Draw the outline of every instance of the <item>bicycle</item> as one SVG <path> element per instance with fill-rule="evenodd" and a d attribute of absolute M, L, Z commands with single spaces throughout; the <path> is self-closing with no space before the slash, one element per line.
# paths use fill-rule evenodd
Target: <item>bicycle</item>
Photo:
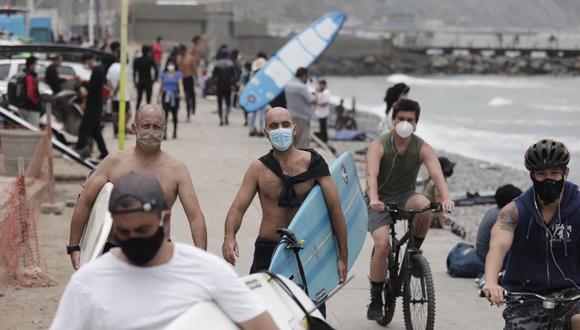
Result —
<path fill-rule="evenodd" d="M 415 246 L 414 235 L 412 235 L 413 221 L 418 214 L 428 211 L 441 212 L 442 208 L 440 203 L 433 203 L 422 209 L 405 210 L 395 203 L 385 205 L 385 212 L 389 212 L 393 219 L 393 223 L 390 227 L 391 243 L 391 248 L 388 255 L 388 277 L 383 290 L 384 302 L 384 316 L 375 322 L 382 326 L 387 326 L 392 320 L 394 314 L 397 297 L 403 297 L 403 306 L 404 320 L 406 329 L 433 329 L 435 321 L 435 295 L 433 278 L 428 261 L 419 249 Z M 407 220 L 407 227 L 404 235 L 398 240 L 395 226 L 396 222 L 402 220 Z M 402 259 L 398 258 L 402 252 Z"/>
<path fill-rule="evenodd" d="M 506 303 L 511 304 L 521 304 L 537 302 L 542 302 L 542 309 L 551 310 L 548 314 L 549 318 L 549 324 L 548 329 L 561 329 L 565 328 L 562 320 L 555 318 L 556 312 L 566 304 L 572 302 L 580 300 L 580 294 L 571 297 L 555 296 L 546 296 L 534 293 L 524 292 L 512 292 L 505 290 L 504 295 Z M 479 296 L 485 298 L 486 296 L 484 291 L 480 290 Z"/>

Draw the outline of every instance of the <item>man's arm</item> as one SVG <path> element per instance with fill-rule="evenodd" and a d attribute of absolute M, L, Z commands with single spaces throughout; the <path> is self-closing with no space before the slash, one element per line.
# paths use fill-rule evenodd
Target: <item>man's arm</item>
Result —
<path fill-rule="evenodd" d="M 317 97 L 308 91 L 308 89 L 305 84 L 302 89 L 301 87 L 301 95 L 307 103 L 311 104 L 315 104 L 317 101 Z"/>
<path fill-rule="evenodd" d="M 510 249 L 513 241 L 515 228 L 517 223 L 518 215 L 517 207 L 515 202 L 511 202 L 500 211 L 498 218 L 491 231 L 491 236 L 489 244 L 489 250 L 485 262 L 485 279 L 486 283 L 483 289 L 489 301 L 493 304 L 500 306 L 503 304 L 503 288 L 498 283 L 498 275 L 501 270 L 505 256 Z"/>
<path fill-rule="evenodd" d="M 235 265 L 236 257 L 239 256 L 239 249 L 235 237 L 241 225 L 243 216 L 251 203 L 258 189 L 258 180 L 261 163 L 256 159 L 250 166 L 246 172 L 241 186 L 228 212 L 225 224 L 225 229 L 224 242 L 222 248 L 222 252 L 224 259 L 233 265 Z"/>
<path fill-rule="evenodd" d="M 434 183 L 438 191 L 441 198 L 442 202 L 443 211 L 450 212 L 454 210 L 454 202 L 450 199 L 448 191 L 448 187 L 444 177 L 442 169 L 436 154 L 430 145 L 424 142 L 421 148 L 420 153 L 421 160 L 426 166 L 430 176 Z"/>
<path fill-rule="evenodd" d="M 108 173 L 113 163 L 109 155 L 101 163 L 90 177 L 86 180 L 84 189 L 81 192 L 72 215 L 70 229 L 69 244 L 70 246 L 79 245 L 83 232 L 88 221 L 92 207 L 99 192 L 109 179 Z M 75 251 L 71 253 L 71 261 L 74 268 L 77 269 L 80 265 L 80 251 Z"/>
<path fill-rule="evenodd" d="M 277 326 L 268 311 L 266 311 L 249 320 L 244 322 L 240 322 L 238 325 L 244 330 L 274 330 L 279 328 Z"/>
<path fill-rule="evenodd" d="M 366 175 L 367 193 L 369 200 L 371 208 L 375 211 L 380 212 L 384 210 L 384 204 L 379 200 L 378 191 L 378 186 L 377 179 L 379 172 L 380 165 L 380 161 L 384 154 L 383 146 L 380 140 L 376 139 L 369 144 L 366 156 Z"/>
<path fill-rule="evenodd" d="M 339 276 L 340 282 L 345 282 L 348 269 L 348 257 L 347 236 L 346 221 L 340 204 L 340 200 L 337 188 L 331 176 L 325 176 L 317 179 L 321 187 L 331 218 L 333 230 L 337 240 L 339 251 L 338 255 L 339 259 Z"/>
<path fill-rule="evenodd" d="M 190 174 L 185 165 L 181 164 L 178 179 L 178 196 L 183 207 L 189 223 L 192 237 L 195 245 L 203 250 L 207 250 L 207 230 L 204 216 L 194 189 Z"/>

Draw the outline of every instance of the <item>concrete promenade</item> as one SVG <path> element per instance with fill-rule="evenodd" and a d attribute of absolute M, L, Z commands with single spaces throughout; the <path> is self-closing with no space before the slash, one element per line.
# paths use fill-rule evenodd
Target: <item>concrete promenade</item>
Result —
<path fill-rule="evenodd" d="M 244 173 L 251 162 L 267 152 L 271 148 L 266 138 L 249 137 L 247 128 L 243 126 L 243 112 L 234 109 L 230 117 L 230 126 L 218 126 L 218 116 L 212 112 L 216 109 L 215 102 L 198 100 L 198 110 L 190 123 L 179 122 L 178 140 L 169 140 L 163 143 L 163 149 L 186 163 L 191 174 L 208 225 L 208 250 L 221 256 L 221 245 L 223 241 L 224 223 L 228 209 L 242 181 Z M 430 262 L 435 281 L 436 299 L 436 329 L 499 329 L 504 325 L 500 309 L 490 307 L 486 300 L 478 298 L 476 285 L 472 279 L 457 279 L 449 277 L 446 273 L 446 258 L 449 251 L 460 239 L 445 230 L 431 230 L 424 244 L 424 252 Z M 359 257 L 351 272 L 355 277 L 343 290 L 334 296 L 328 304 L 328 321 L 338 329 L 382 329 L 377 323 L 366 320 L 366 306 L 369 300 L 368 273 L 372 241 L 369 235 Z M 235 269 L 241 274 L 247 274 L 251 264 L 254 241 L 256 237 L 261 216 L 259 202 L 256 197 L 245 216 L 237 238 L 240 249 L 240 256 Z M 179 204 L 173 207 L 172 236 L 179 241 L 191 243 L 191 239 L 183 210 Z M 398 299 L 394 320 L 387 328 L 394 329 L 404 329 L 402 306 L 402 300 Z M 183 107 L 180 111 L 180 118 L 184 118 Z M 172 133 L 172 127 L 170 123 L 167 134 Z M 128 140 L 130 146 L 135 140 Z"/>

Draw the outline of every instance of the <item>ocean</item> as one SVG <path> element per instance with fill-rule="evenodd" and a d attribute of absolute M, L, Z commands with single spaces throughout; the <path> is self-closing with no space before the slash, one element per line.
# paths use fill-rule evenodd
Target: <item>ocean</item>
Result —
<path fill-rule="evenodd" d="M 534 142 L 543 138 L 555 138 L 565 142 L 571 153 L 570 180 L 580 185 L 580 78 L 566 77 L 517 77 L 495 76 L 438 76 L 420 77 L 398 74 L 387 76 L 325 77 L 332 95 L 345 98 L 345 104 L 350 105 L 352 97 L 356 97 L 357 109 L 382 114 L 385 108 L 383 100 L 387 88 L 397 82 L 404 82 L 411 87 L 409 97 L 419 102 L 422 108 L 417 133 L 435 148 L 469 157 L 525 170 L 523 156 L 526 148 Z"/>

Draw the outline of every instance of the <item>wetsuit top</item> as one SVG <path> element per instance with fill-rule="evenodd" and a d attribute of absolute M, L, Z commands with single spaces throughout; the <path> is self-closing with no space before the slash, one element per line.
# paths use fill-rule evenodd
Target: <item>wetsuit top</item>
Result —
<path fill-rule="evenodd" d="M 565 182 L 563 195 L 560 205 L 560 210 L 556 212 L 549 224 L 544 223 L 534 201 L 534 192 L 532 187 L 515 200 L 518 213 L 517 225 L 514 232 L 513 242 L 505 262 L 506 266 L 502 284 L 507 290 L 529 292 L 545 294 L 563 289 L 575 287 L 574 283 L 580 286 L 580 194 L 578 186 L 570 182 Z"/>
<path fill-rule="evenodd" d="M 258 159 L 283 181 L 283 185 L 278 198 L 278 206 L 280 207 L 291 208 L 300 206 L 300 201 L 293 186 L 296 184 L 320 177 L 329 176 L 330 172 L 327 164 L 323 157 L 314 150 L 312 149 L 302 149 L 311 153 L 311 161 L 308 170 L 295 176 L 291 177 L 283 173 L 279 163 L 275 158 L 272 150 L 267 154 Z"/>
<path fill-rule="evenodd" d="M 424 141 L 416 135 L 412 133 L 411 141 L 403 154 L 399 154 L 396 149 L 393 142 L 393 130 L 379 137 L 384 150 L 384 154 L 380 161 L 377 179 L 379 197 L 386 197 L 395 196 L 403 193 L 415 191 L 417 177 L 421 164 L 420 151 Z"/>

